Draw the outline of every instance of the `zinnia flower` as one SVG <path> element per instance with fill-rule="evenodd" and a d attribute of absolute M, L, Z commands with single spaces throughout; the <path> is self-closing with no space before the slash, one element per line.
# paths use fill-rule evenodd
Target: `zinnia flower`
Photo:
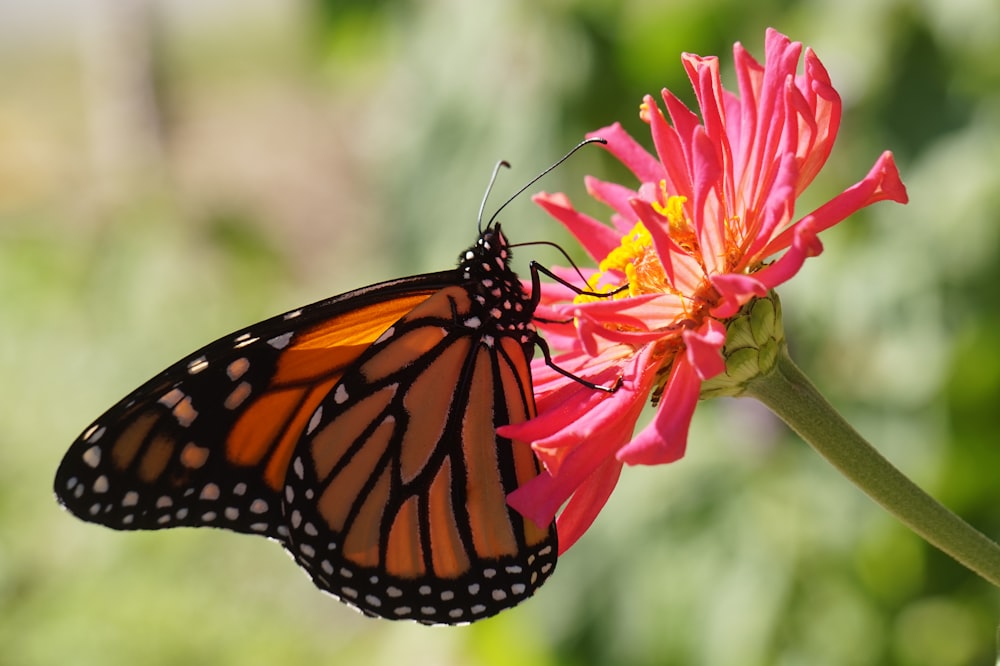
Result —
<path fill-rule="evenodd" d="M 768 30 L 763 67 L 738 43 L 734 48 L 738 95 L 722 87 L 718 59 L 687 54 L 681 58 L 696 93 L 701 119 L 666 89 L 661 93 L 665 114 L 653 96 L 644 97 L 639 117 L 650 126 L 655 157 L 616 124 L 589 134 L 608 140 L 606 146 L 640 181 L 635 189 L 591 178 L 585 180 L 589 194 L 612 209 L 610 226 L 575 210 L 565 194 L 538 194 L 534 200 L 569 229 L 599 266 L 588 274 L 590 291 L 618 293 L 604 297 L 581 296 L 561 285 L 543 285 L 539 317 L 566 324 L 540 324 L 553 348 L 562 350 L 553 360 L 559 367 L 597 384 L 621 384 L 615 393 L 597 391 L 556 372 L 536 359 L 533 371 L 539 415 L 528 422 L 502 428 L 502 435 L 529 442 L 547 469 L 507 498 L 511 506 L 539 524 L 547 524 L 564 505 L 558 519 L 561 551 L 568 549 L 591 524 L 615 487 L 623 464 L 662 464 L 684 456 L 689 425 L 704 382 L 723 373 L 727 322 L 753 299 L 761 297 L 796 274 L 806 259 L 823 251 L 817 234 L 876 201 L 908 199 L 890 152 L 882 153 L 867 176 L 812 212 L 795 221 L 794 203 L 827 161 L 838 129 L 842 102 L 812 49 L 805 49 L 804 74 L 796 75 L 803 47 L 774 30 Z M 634 435 L 637 419 L 650 394 L 658 408 L 650 424 Z"/>

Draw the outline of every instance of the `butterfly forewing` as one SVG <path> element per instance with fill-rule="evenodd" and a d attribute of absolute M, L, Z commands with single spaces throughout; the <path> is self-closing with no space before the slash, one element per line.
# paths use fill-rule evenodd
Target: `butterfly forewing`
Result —
<path fill-rule="evenodd" d="M 86 430 L 70 448 L 56 474 L 54 486 L 58 501 L 78 517 L 117 529 L 156 529 L 181 526 L 211 526 L 283 539 L 287 533 L 280 506 L 280 495 L 290 455 L 317 404 L 353 360 L 393 322 L 437 290 L 450 272 L 376 285 L 295 310 L 221 338 L 168 368 L 111 408 Z"/>

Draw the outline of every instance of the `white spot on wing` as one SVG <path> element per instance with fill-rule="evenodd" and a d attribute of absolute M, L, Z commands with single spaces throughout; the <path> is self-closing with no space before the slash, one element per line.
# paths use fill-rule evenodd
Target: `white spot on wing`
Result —
<path fill-rule="evenodd" d="M 267 344 L 276 349 L 280 350 L 287 347 L 292 337 L 293 333 L 290 331 L 279 336 L 274 337 L 268 340 Z"/>
<path fill-rule="evenodd" d="M 244 375 L 250 367 L 250 361 L 245 357 L 241 357 L 231 362 L 227 367 L 226 372 L 230 380 L 235 381 Z"/>
<path fill-rule="evenodd" d="M 260 339 L 257 337 L 252 337 L 248 334 L 244 334 L 235 340 L 234 349 L 241 349 L 250 345 L 258 341 Z"/>
<path fill-rule="evenodd" d="M 248 382 L 244 381 L 238 384 L 234 389 L 226 398 L 224 402 L 224 405 L 227 409 L 232 410 L 240 406 L 250 395 L 252 391 L 252 387 Z"/>
<path fill-rule="evenodd" d="M 82 439 L 87 442 L 92 444 L 97 442 L 102 437 L 106 430 L 106 428 L 97 424 L 94 424 L 83 434 Z"/>
<path fill-rule="evenodd" d="M 338 404 L 342 404 L 348 400 L 349 396 L 346 388 L 342 383 L 338 384 L 334 392 L 334 401 Z"/>
<path fill-rule="evenodd" d="M 172 412 L 178 424 L 183 427 L 189 427 L 198 415 L 198 411 L 193 408 L 190 396 L 185 396 L 181 401 L 174 406 Z"/>
<path fill-rule="evenodd" d="M 82 459 L 85 464 L 92 468 L 96 468 L 100 463 L 102 455 L 101 447 L 95 445 L 87 449 L 82 455 Z"/>
<path fill-rule="evenodd" d="M 322 416 L 322 405 L 320 405 L 314 412 L 311 418 L 307 427 L 306 434 L 311 434 L 319 424 L 321 420 Z"/>
<path fill-rule="evenodd" d="M 168 408 L 173 408 L 186 396 L 180 389 L 174 388 L 163 395 L 158 401 L 158 403 Z"/>
<path fill-rule="evenodd" d="M 187 368 L 189 374 L 194 375 L 199 373 L 206 369 L 209 365 L 208 360 L 203 356 L 201 356 L 189 362 Z"/>
<path fill-rule="evenodd" d="M 107 476 L 102 474 L 95 480 L 92 488 L 93 492 L 99 494 L 107 492 L 109 487 L 109 482 Z"/>
<path fill-rule="evenodd" d="M 220 490 L 219 486 L 213 483 L 208 483 L 203 488 L 199 497 L 204 500 L 217 500 L 220 496 Z"/>

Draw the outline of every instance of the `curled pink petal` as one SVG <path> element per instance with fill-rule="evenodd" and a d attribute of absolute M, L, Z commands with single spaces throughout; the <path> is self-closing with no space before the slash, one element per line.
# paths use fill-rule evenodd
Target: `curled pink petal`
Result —
<path fill-rule="evenodd" d="M 598 260 L 612 250 L 618 243 L 618 235 L 613 231 L 593 218 L 578 212 L 574 209 L 566 196 L 562 194 L 551 194 L 539 193 L 531 199 L 563 224 L 571 232 L 594 259 Z"/>
<path fill-rule="evenodd" d="M 591 525 L 606 503 L 617 484 L 623 465 L 613 458 L 608 458 L 601 466 L 594 471 L 571 497 L 558 517 L 557 522 L 560 555 L 567 551 Z"/>
<path fill-rule="evenodd" d="M 643 182 L 658 182 L 663 176 L 663 167 L 654 157 L 624 130 L 618 122 L 591 133 L 587 134 L 587 138 L 604 138 L 607 142 L 605 148 L 630 169 Z"/>
<path fill-rule="evenodd" d="M 724 372 L 725 368 L 725 361 L 722 356 L 721 352 L 726 340 L 726 327 L 719 321 L 707 317 L 698 330 L 688 330 L 683 333 L 683 339 L 685 343 L 688 361 L 695 370 L 700 380 L 704 381 Z"/>
<path fill-rule="evenodd" d="M 714 317 L 723 319 L 733 316 L 747 302 L 752 298 L 765 296 L 768 290 L 766 285 L 761 282 L 754 273 L 750 275 L 731 273 L 712 276 L 712 284 L 720 295 L 719 302 L 709 313 Z"/>
<path fill-rule="evenodd" d="M 701 382 L 694 369 L 684 356 L 676 356 L 654 421 L 617 452 L 617 459 L 628 464 L 652 465 L 673 462 L 681 458 L 686 450 L 687 434 L 700 391 Z"/>

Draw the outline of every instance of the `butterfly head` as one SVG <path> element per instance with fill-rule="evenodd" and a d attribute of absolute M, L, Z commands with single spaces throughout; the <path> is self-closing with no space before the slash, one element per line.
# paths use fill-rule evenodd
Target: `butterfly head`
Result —
<path fill-rule="evenodd" d="M 528 342 L 529 332 L 534 330 L 531 323 L 534 306 L 516 274 L 510 267 L 511 253 L 509 244 L 498 223 L 492 225 L 481 233 L 476 243 L 460 256 L 459 272 L 481 314 L 476 320 L 493 323 L 499 333 L 525 335 L 524 342 Z"/>

